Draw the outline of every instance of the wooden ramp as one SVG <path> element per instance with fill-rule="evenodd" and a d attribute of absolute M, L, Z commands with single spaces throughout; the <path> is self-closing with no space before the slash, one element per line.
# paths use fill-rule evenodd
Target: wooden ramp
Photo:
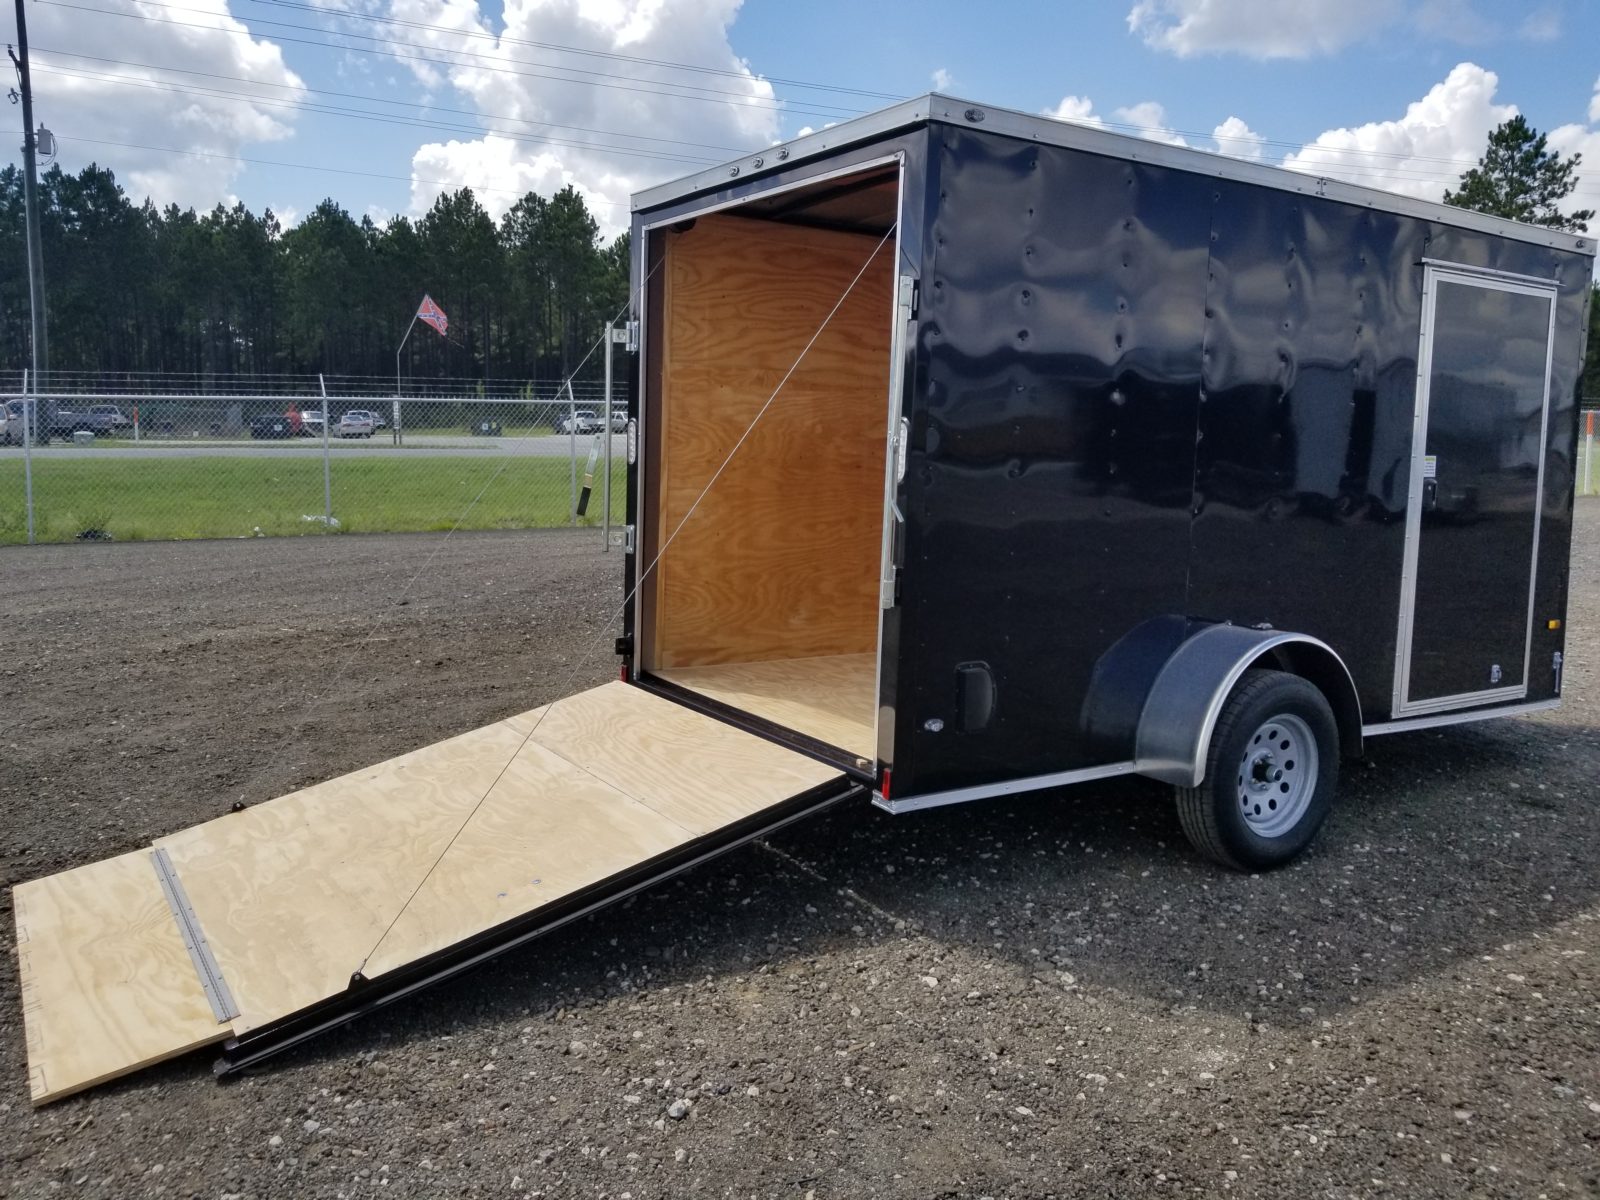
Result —
<path fill-rule="evenodd" d="M 575 906 L 604 903 L 608 886 L 635 888 L 756 834 L 773 822 L 825 805 L 854 790 L 839 771 L 628 684 L 614 683 L 161 839 L 153 848 L 17 886 L 14 890 L 32 1100 L 38 1105 L 211 1042 L 269 1043 L 276 1030 L 304 1027 L 308 1011 L 319 1028 L 382 997 L 389 981 L 414 989 L 420 964 L 471 965 L 496 938 L 523 940 Z"/>

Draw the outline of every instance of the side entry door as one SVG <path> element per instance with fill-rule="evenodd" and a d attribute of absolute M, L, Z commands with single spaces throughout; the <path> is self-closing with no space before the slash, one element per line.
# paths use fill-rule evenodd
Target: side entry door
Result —
<path fill-rule="evenodd" d="M 1426 713 L 1522 698 L 1527 693 L 1533 593 L 1542 493 L 1556 294 L 1554 282 L 1431 262 L 1425 268 L 1421 342 L 1394 693 L 1394 715 Z"/>

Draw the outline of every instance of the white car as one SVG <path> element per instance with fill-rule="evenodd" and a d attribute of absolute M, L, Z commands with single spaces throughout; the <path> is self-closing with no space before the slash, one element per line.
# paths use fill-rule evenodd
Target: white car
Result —
<path fill-rule="evenodd" d="M 338 436 L 342 438 L 355 437 L 372 437 L 375 429 L 373 414 L 365 410 L 348 410 L 341 416 L 338 427 Z"/>
<path fill-rule="evenodd" d="M 21 445 L 24 440 L 24 401 L 19 398 L 7 401 L 0 402 L 0 445 Z"/>
<path fill-rule="evenodd" d="M 559 434 L 580 435 L 598 432 L 602 426 L 601 418 L 591 409 L 579 409 L 557 420 L 556 430 Z"/>

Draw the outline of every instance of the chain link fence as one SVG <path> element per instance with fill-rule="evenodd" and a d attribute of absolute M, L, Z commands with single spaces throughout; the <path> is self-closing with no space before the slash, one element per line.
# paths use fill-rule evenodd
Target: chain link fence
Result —
<path fill-rule="evenodd" d="M 44 391 L 29 393 L 23 380 L 0 381 L 0 543 L 248 537 L 341 532 L 396 532 L 611 525 L 623 519 L 628 433 L 625 404 L 614 396 L 608 423 L 605 389 L 597 386 L 434 380 L 396 397 L 394 380 L 281 376 L 225 379 L 53 375 Z"/>

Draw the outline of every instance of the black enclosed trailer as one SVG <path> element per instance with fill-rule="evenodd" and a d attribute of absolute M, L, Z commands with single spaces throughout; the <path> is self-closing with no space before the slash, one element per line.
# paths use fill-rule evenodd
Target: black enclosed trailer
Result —
<path fill-rule="evenodd" d="M 1073 124 L 932 95 L 637 195 L 632 240 L 641 351 L 630 478 L 627 663 L 636 682 L 830 761 L 873 785 L 877 805 L 895 812 L 1136 772 L 1177 786 L 1185 827 L 1202 850 L 1234 866 L 1271 865 L 1302 849 L 1328 808 L 1340 755 L 1359 755 L 1364 736 L 1552 707 L 1560 698 L 1579 382 L 1595 243 L 1587 238 Z"/>
<path fill-rule="evenodd" d="M 870 795 L 891 813 L 1132 773 L 1176 785 L 1183 824 L 1201 850 L 1234 867 L 1280 863 L 1307 844 L 1332 799 L 1339 760 L 1376 734 L 1549 707 L 1560 697 L 1579 379 L 1593 246 L 1585 239 L 1077 126 L 930 96 L 639 195 L 634 226 L 639 369 L 631 402 L 623 680 L 167 836 L 142 850 L 19 885 L 13 891 L 32 1097 L 40 1104 L 197 1046 L 223 1043 L 219 1072 L 234 1071 L 817 811 Z"/>

